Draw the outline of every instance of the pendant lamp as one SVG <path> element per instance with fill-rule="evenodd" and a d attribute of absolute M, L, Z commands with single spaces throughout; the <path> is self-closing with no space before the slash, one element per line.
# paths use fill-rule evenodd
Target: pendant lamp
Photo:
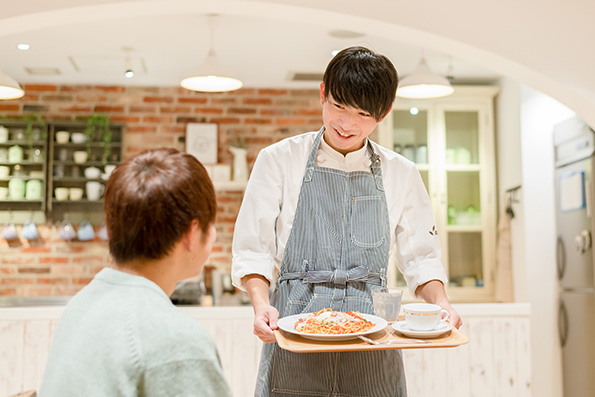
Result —
<path fill-rule="evenodd" d="M 210 49 L 207 57 L 203 63 L 188 77 L 182 80 L 180 85 L 189 90 L 205 92 L 219 92 L 236 90 L 242 87 L 243 83 L 236 77 L 234 73 L 222 64 L 216 54 L 213 43 L 214 41 L 214 35 L 213 33 L 217 16 L 215 15 L 208 15 L 208 23 L 210 31 Z"/>
<path fill-rule="evenodd" d="M 24 96 L 24 91 L 16 80 L 0 71 L 0 100 L 16 99 Z"/>
<path fill-rule="evenodd" d="M 449 95 L 453 93 L 454 89 L 447 78 L 433 73 L 427 65 L 424 57 L 422 56 L 420 63 L 414 72 L 401 80 L 398 87 L 396 95 L 405 98 L 435 98 Z"/>

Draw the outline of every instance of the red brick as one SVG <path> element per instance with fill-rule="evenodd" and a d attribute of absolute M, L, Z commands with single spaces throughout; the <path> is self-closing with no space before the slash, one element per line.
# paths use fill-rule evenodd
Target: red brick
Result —
<path fill-rule="evenodd" d="M 86 255 L 88 256 L 84 256 L 76 257 L 72 259 L 73 263 L 80 264 L 86 264 L 84 265 L 94 264 L 92 265 L 104 264 L 106 260 L 106 257 L 97 255 Z"/>
<path fill-rule="evenodd" d="M 236 124 L 240 123 L 240 119 L 239 118 L 227 117 L 214 117 L 210 119 L 210 122 L 220 124 Z"/>
<path fill-rule="evenodd" d="M 119 86 L 95 86 L 95 90 L 96 89 L 100 91 L 114 93 L 120 93 L 125 91 L 125 87 Z"/>
<path fill-rule="evenodd" d="M 58 87 L 60 92 L 91 92 L 94 88 L 93 86 L 87 85 L 82 85 L 70 86 L 72 85 L 64 86 L 64 85 Z"/>
<path fill-rule="evenodd" d="M 16 267 L 0 267 L 0 274 L 13 274 L 17 273 Z"/>
<path fill-rule="evenodd" d="M 273 101 L 269 98 L 246 98 L 242 101 L 244 104 L 255 105 L 271 105 Z"/>
<path fill-rule="evenodd" d="M 47 253 L 51 252 L 51 248 L 48 246 L 37 246 L 35 247 L 24 247 L 20 248 L 20 252 L 25 253 Z"/>
<path fill-rule="evenodd" d="M 12 288 L 0 288 L 0 296 L 13 296 L 17 295 L 17 293 L 16 288 Z"/>
<path fill-rule="evenodd" d="M 50 272 L 50 268 L 48 267 L 19 267 L 18 272 L 19 273 L 48 273 Z"/>
<path fill-rule="evenodd" d="M 140 122 L 140 118 L 135 116 L 110 116 L 110 121 L 112 122 L 131 123 L 136 123 Z"/>
<path fill-rule="evenodd" d="M 70 280 L 68 277 L 38 277 L 37 279 L 37 283 L 40 284 L 54 284 L 52 285 L 59 284 L 68 284 Z"/>
<path fill-rule="evenodd" d="M 82 96 L 80 95 L 76 97 L 76 102 L 81 103 L 102 103 L 107 102 L 107 97 L 104 95 L 99 95 L 93 94 L 95 95 L 87 96 Z"/>
<path fill-rule="evenodd" d="M 165 125 L 160 128 L 160 132 L 167 133 L 171 133 L 184 134 L 186 130 L 186 127 L 182 125 Z"/>
<path fill-rule="evenodd" d="M 50 92 L 57 91 L 57 86 L 55 85 L 48 85 L 32 84 L 28 84 L 23 87 L 25 91 L 25 92 L 30 91 L 39 91 Z"/>
<path fill-rule="evenodd" d="M 137 126 L 127 126 L 126 129 L 126 133 L 155 133 L 157 130 L 157 126 L 135 125 Z"/>
<path fill-rule="evenodd" d="M 95 106 L 94 111 L 94 112 L 111 113 L 120 113 L 125 111 L 125 110 L 124 106 L 118 106 L 98 105 L 100 106 Z"/>
<path fill-rule="evenodd" d="M 254 108 L 231 108 L 227 110 L 229 114 L 256 114 L 256 109 Z"/>
<path fill-rule="evenodd" d="M 73 296 L 77 294 L 84 286 L 75 287 L 73 286 L 56 286 L 54 287 L 53 288 L 53 295 L 58 296 Z"/>
<path fill-rule="evenodd" d="M 73 102 L 73 97 L 68 95 L 43 95 L 42 98 L 43 101 L 52 102 Z"/>
<path fill-rule="evenodd" d="M 52 287 L 48 286 L 40 286 L 34 285 L 32 286 L 25 286 L 24 289 L 24 295 L 27 296 L 49 296 L 53 295 L 52 292 Z"/>
<path fill-rule="evenodd" d="M 40 100 L 39 99 L 39 95 L 34 94 L 26 92 L 24 96 L 19 99 L 23 104 L 26 104 L 26 102 L 31 102 Z"/>
<path fill-rule="evenodd" d="M 143 118 L 143 122 L 154 123 L 159 123 L 157 124 L 166 123 L 171 123 L 174 121 L 173 117 L 167 116 L 146 116 L 144 117 Z"/>
<path fill-rule="evenodd" d="M 23 265 L 34 264 L 37 262 L 36 258 L 31 256 L 11 255 L 7 255 L 9 256 L 4 256 L 2 259 L 2 263 L 5 264 Z"/>
<path fill-rule="evenodd" d="M 63 107 L 59 108 L 59 111 L 62 112 L 74 113 L 79 112 L 87 113 L 91 112 L 91 107 L 89 106 L 71 106 L 69 107 Z"/>
<path fill-rule="evenodd" d="M 16 111 L 20 110 L 20 105 L 18 104 L 0 104 L 0 111 Z"/>
<path fill-rule="evenodd" d="M 54 274 L 83 274 L 84 272 L 84 267 L 80 265 L 53 265 L 55 266 L 51 266 L 51 273 Z"/>
<path fill-rule="evenodd" d="M 284 89 L 259 89 L 258 91 L 259 95 L 286 95 L 288 92 L 288 90 Z"/>
<path fill-rule="evenodd" d="M 270 109 L 261 109 L 260 112 L 261 115 L 272 116 L 277 116 L 282 115 L 280 116 L 287 115 L 291 115 L 292 113 L 291 109 L 283 108 L 272 108 Z"/>
<path fill-rule="evenodd" d="M 130 106 L 129 108 L 129 112 L 132 113 L 156 113 L 158 107 L 154 106 Z"/>
<path fill-rule="evenodd" d="M 317 109 L 298 109 L 293 111 L 293 114 L 296 115 L 315 116 L 321 116 L 322 111 L 321 110 L 320 108 L 315 108 Z"/>
<path fill-rule="evenodd" d="M 238 102 L 237 98 L 231 97 L 212 97 L 211 100 L 211 104 L 215 105 L 219 104 L 220 105 L 234 105 L 238 103 Z"/>
<path fill-rule="evenodd" d="M 257 124 L 261 125 L 266 124 L 271 124 L 272 122 L 272 120 L 267 118 L 247 118 L 242 121 L 246 124 Z"/>
<path fill-rule="evenodd" d="M 176 107 L 161 107 L 160 110 L 161 113 L 189 113 L 192 111 L 191 107 L 187 106 L 188 107 L 183 106 L 180 106 Z"/>
<path fill-rule="evenodd" d="M 178 103 L 200 104 L 204 104 L 207 103 L 207 98 L 197 98 L 179 97 L 178 99 Z"/>
<path fill-rule="evenodd" d="M 72 281 L 73 283 L 73 285 L 86 285 L 90 283 L 92 281 L 93 277 L 73 277 Z"/>
<path fill-rule="evenodd" d="M 204 114 L 222 114 L 224 110 L 223 108 L 207 107 L 196 107 L 194 111 L 195 113 Z"/>
<path fill-rule="evenodd" d="M 275 121 L 275 124 L 280 125 L 301 125 L 306 124 L 306 119 L 300 118 L 280 118 Z"/>
<path fill-rule="evenodd" d="M 0 278 L 0 284 L 8 285 L 12 284 L 15 285 L 34 284 L 35 280 L 34 278 L 30 277 L 4 277 Z"/>
<path fill-rule="evenodd" d="M 40 257 L 39 259 L 39 263 L 42 264 L 47 264 L 45 263 L 53 264 L 51 263 L 60 264 L 69 263 L 69 258 L 67 257 Z"/>
<path fill-rule="evenodd" d="M 173 101 L 174 101 L 172 97 L 161 97 L 151 96 L 147 96 L 143 98 L 143 102 L 148 103 L 173 103 Z"/>

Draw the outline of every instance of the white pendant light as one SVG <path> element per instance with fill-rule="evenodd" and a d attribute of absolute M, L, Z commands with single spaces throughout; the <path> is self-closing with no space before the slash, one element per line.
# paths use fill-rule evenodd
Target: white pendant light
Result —
<path fill-rule="evenodd" d="M 0 71 L 0 100 L 16 99 L 24 96 L 24 91 L 16 80 Z"/>
<path fill-rule="evenodd" d="M 454 89 L 447 78 L 433 73 L 432 72 L 426 63 L 425 58 L 422 56 L 420 63 L 413 74 L 411 74 L 402 79 L 399 84 L 396 95 L 405 98 L 434 98 L 446 96 L 453 93 Z"/>
<path fill-rule="evenodd" d="M 204 62 L 192 73 L 190 77 L 183 79 L 180 84 L 184 88 L 195 91 L 208 92 L 219 92 L 236 90 L 242 87 L 243 83 L 237 78 L 233 72 L 222 64 L 216 54 L 213 43 L 214 37 L 213 33 L 216 15 L 209 15 L 208 20 L 211 44 L 208 55 Z"/>

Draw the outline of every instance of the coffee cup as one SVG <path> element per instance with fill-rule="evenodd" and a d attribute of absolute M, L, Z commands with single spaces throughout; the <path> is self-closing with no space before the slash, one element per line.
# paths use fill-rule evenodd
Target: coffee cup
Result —
<path fill-rule="evenodd" d="M 9 189 L 6 187 L 0 187 L 0 200 L 7 200 L 9 197 Z"/>
<path fill-rule="evenodd" d="M 8 141 L 9 131 L 6 127 L 2 126 L 0 126 L 0 143 L 4 143 Z"/>
<path fill-rule="evenodd" d="M 61 224 L 59 229 L 58 232 L 60 237 L 64 240 L 71 240 L 75 238 L 76 237 L 76 233 L 73 226 L 70 221 L 66 220 L 64 220 Z"/>
<path fill-rule="evenodd" d="M 7 178 L 10 174 L 10 167 L 8 166 L 0 166 L 0 178 Z"/>
<path fill-rule="evenodd" d="M 78 201 L 82 199 L 83 195 L 84 192 L 82 188 L 72 187 L 74 188 L 69 188 L 69 197 L 71 201 Z"/>
<path fill-rule="evenodd" d="M 112 165 L 114 164 L 110 165 L 105 165 L 104 168 L 104 172 L 107 177 L 109 177 L 113 171 L 116 167 L 116 165 Z"/>
<path fill-rule="evenodd" d="M 18 178 L 14 178 L 9 181 L 8 187 L 10 199 L 13 200 L 20 200 L 24 199 L 25 195 L 25 181 L 22 179 Z"/>
<path fill-rule="evenodd" d="M 89 221 L 85 220 L 80 223 L 77 233 L 77 236 L 80 241 L 87 241 L 95 239 L 95 235 L 93 227 Z"/>
<path fill-rule="evenodd" d="M 404 311 L 407 326 L 412 330 L 417 331 L 428 331 L 436 329 L 441 324 L 445 323 L 449 316 L 449 312 L 435 304 L 423 303 L 411 303 L 403 306 L 403 313 Z"/>
<path fill-rule="evenodd" d="M 56 142 L 60 144 L 64 144 L 68 143 L 70 137 L 70 133 L 67 131 L 59 131 L 57 132 L 56 133 Z"/>
<path fill-rule="evenodd" d="M 21 234 L 28 240 L 34 240 L 38 238 L 39 234 L 35 223 L 31 220 L 25 223 L 22 230 Z"/>
<path fill-rule="evenodd" d="M 6 224 L 1 233 L 1 235 L 5 240 L 9 241 L 18 239 L 18 236 L 17 231 L 15 226 L 12 222 L 7 224 Z"/>
<path fill-rule="evenodd" d="M 23 150 L 20 146 L 16 145 L 12 146 L 8 149 L 8 162 L 13 163 L 19 163 L 23 161 Z"/>
<path fill-rule="evenodd" d="M 29 200 L 39 200 L 42 196 L 42 181 L 37 179 L 32 179 L 26 182 L 26 199 Z"/>
<path fill-rule="evenodd" d="M 104 222 L 102 224 L 97 234 L 100 240 L 106 241 L 109 240 L 109 237 L 107 228 Z"/>
<path fill-rule="evenodd" d="M 73 154 L 73 158 L 75 163 L 81 164 L 86 162 L 88 157 L 88 155 L 87 151 L 75 151 Z"/>
<path fill-rule="evenodd" d="M 0 162 L 7 162 L 8 160 L 8 149 L 6 148 L 0 148 Z"/>
<path fill-rule="evenodd" d="M 65 187 L 57 187 L 59 188 L 55 188 L 54 191 L 55 197 L 57 201 L 64 201 L 68 199 L 69 193 L 69 189 Z"/>
<path fill-rule="evenodd" d="M 381 317 L 390 322 L 396 321 L 399 315 L 403 290 L 399 289 L 388 289 L 382 288 L 380 289 L 372 290 L 372 298 L 374 311 L 377 316 Z"/>
<path fill-rule="evenodd" d="M 92 201 L 97 200 L 99 200 L 102 195 L 104 191 L 104 186 L 102 183 L 94 181 L 90 181 L 86 183 L 86 189 L 87 199 Z"/>

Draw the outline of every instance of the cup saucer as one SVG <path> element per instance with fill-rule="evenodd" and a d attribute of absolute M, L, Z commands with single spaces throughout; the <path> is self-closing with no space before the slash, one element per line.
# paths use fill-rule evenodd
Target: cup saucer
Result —
<path fill-rule="evenodd" d="M 400 333 L 406 336 L 418 338 L 430 338 L 438 336 L 451 330 L 452 328 L 451 324 L 446 322 L 438 325 L 438 327 L 432 330 L 422 331 L 413 330 L 409 328 L 406 321 L 399 321 L 392 324 L 393 328 Z"/>

